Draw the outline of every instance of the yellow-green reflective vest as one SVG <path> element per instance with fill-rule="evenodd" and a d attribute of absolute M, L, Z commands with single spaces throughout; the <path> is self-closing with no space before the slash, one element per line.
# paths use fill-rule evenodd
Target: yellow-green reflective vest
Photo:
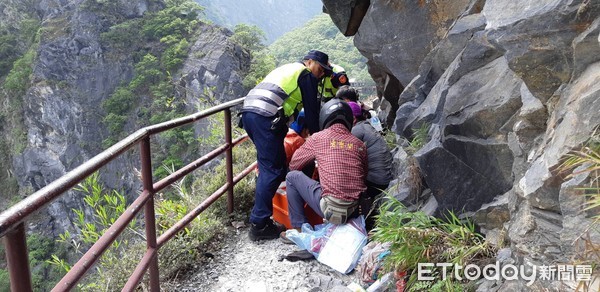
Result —
<path fill-rule="evenodd" d="M 338 89 L 333 86 L 331 81 L 331 77 L 329 75 L 328 77 L 324 77 L 323 80 L 322 84 L 319 89 L 319 93 L 321 91 L 323 100 L 327 100 L 332 98 L 335 97 L 336 93 L 337 93 Z M 331 65 L 332 67 L 332 71 L 335 73 L 343 72 L 346 70 L 340 66 L 332 63 Z"/>
<path fill-rule="evenodd" d="M 301 110 L 302 106 L 302 97 L 298 83 L 298 79 L 303 72 L 310 72 L 303 63 L 292 63 L 281 66 L 275 69 L 266 76 L 261 83 L 260 83 L 248 93 L 244 101 L 243 111 L 251 111 L 269 117 L 276 114 L 279 107 L 283 107 L 285 116 L 292 116 L 295 110 Z"/>

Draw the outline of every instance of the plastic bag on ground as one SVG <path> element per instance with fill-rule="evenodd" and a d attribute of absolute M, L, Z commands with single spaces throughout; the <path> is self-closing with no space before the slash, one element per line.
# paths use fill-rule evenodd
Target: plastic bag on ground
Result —
<path fill-rule="evenodd" d="M 376 281 L 379 277 L 380 268 L 382 267 L 383 263 L 383 258 L 389 254 L 389 248 L 392 244 L 390 242 L 382 243 L 372 241 L 363 248 L 362 255 L 357 268 L 357 271 L 360 276 L 361 281 L 365 283 L 372 283 Z"/>
<path fill-rule="evenodd" d="M 317 225 L 314 230 L 309 224 L 305 223 L 302 227 L 302 233 L 294 229 L 286 231 L 286 236 L 301 248 L 307 250 L 313 254 L 318 261 L 344 274 L 348 273 L 355 268 L 362 253 L 362 248 L 367 244 L 367 233 L 365 227 L 364 216 L 360 216 L 349 220 L 346 224 L 340 225 L 336 225 L 329 223 Z"/>

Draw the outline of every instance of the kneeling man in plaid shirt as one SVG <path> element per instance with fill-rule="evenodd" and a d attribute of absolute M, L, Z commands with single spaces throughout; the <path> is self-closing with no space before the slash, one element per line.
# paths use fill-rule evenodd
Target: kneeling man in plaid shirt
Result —
<path fill-rule="evenodd" d="M 349 219 L 358 216 L 358 201 L 361 194 L 366 191 L 365 179 L 368 171 L 367 156 L 367 150 L 365 144 L 350 133 L 353 123 L 353 115 L 350 106 L 341 100 L 334 99 L 324 104 L 320 112 L 319 123 L 322 130 L 309 137 L 306 141 L 294 154 L 289 166 L 290 170 L 286 177 L 288 207 L 289 215 L 292 227 L 298 229 L 307 221 L 304 212 L 304 204 L 307 203 L 316 213 L 334 224 L 343 224 Z M 307 165 L 315 160 L 318 168 L 320 182 L 307 177 L 301 170 Z M 284 232 L 279 236 L 286 241 Z"/>

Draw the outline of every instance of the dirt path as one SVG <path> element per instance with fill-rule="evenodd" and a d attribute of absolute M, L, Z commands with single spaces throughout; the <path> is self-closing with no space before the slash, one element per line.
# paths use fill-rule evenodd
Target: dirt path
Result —
<path fill-rule="evenodd" d="M 349 275 L 342 274 L 322 264 L 315 260 L 291 262 L 287 260 L 280 260 L 280 257 L 300 249 L 296 246 L 284 244 L 278 240 L 261 241 L 257 243 L 250 241 L 248 237 L 248 227 L 237 229 L 229 227 L 226 233 L 215 238 L 201 260 L 192 271 L 179 277 L 177 283 L 173 283 L 165 288 L 169 291 L 309 291 L 313 292 L 322 291 L 350 291 L 345 287 L 353 282 L 360 283 L 353 272 Z"/>

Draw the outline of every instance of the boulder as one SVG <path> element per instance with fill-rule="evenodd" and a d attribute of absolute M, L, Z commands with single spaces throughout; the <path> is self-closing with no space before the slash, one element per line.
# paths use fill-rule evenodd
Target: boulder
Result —
<path fill-rule="evenodd" d="M 450 144 L 452 149 L 464 147 L 470 151 L 481 151 L 477 148 L 486 148 L 490 145 L 480 145 L 473 141 L 449 139 L 447 143 L 431 142 L 415 154 L 418 163 L 427 184 L 435 196 L 441 210 L 450 210 L 460 213 L 464 211 L 475 211 L 483 205 L 492 201 L 494 197 L 507 191 L 510 186 L 506 181 L 496 180 L 502 177 L 501 169 L 492 166 L 480 172 L 467 163 L 473 162 L 459 157 L 445 147 Z"/>
<path fill-rule="evenodd" d="M 395 76 L 402 85 L 408 84 L 417 73 L 420 64 L 427 54 L 444 35 L 449 27 L 470 2 L 465 0 L 451 1 L 416 2 L 401 0 L 397 1 L 371 0 L 369 8 L 365 15 L 354 39 L 355 45 L 364 56 L 375 63 L 374 65 Z"/>

